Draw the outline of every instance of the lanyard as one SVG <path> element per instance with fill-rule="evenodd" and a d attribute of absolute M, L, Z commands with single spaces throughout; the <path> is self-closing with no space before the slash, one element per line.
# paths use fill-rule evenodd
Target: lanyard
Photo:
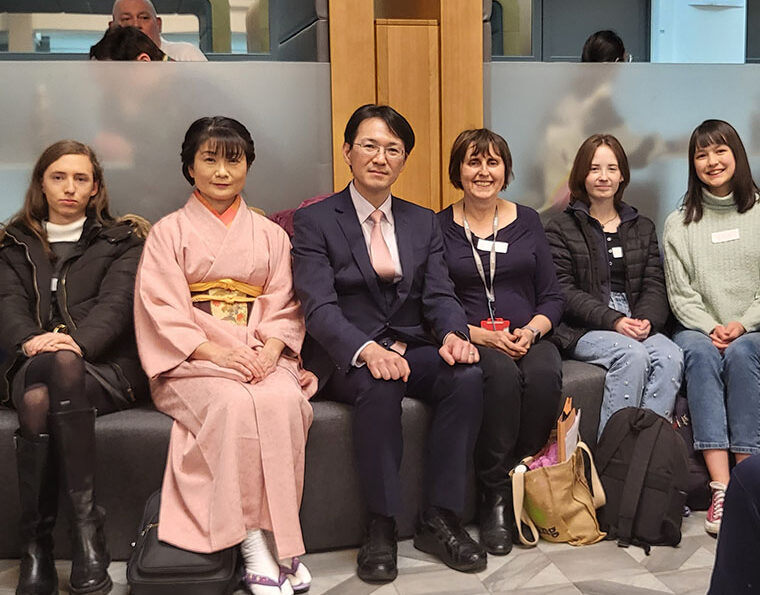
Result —
<path fill-rule="evenodd" d="M 495 298 L 494 285 L 494 281 L 496 265 L 496 252 L 495 247 L 498 228 L 498 203 L 495 209 L 493 221 L 493 239 L 491 243 L 489 263 L 490 288 L 485 276 L 484 270 L 481 258 L 473 242 L 472 235 L 468 221 L 466 217 L 464 203 L 462 203 L 463 219 L 463 224 L 466 236 L 472 250 L 473 256 L 477 270 L 483 284 L 485 291 L 489 313 L 492 320 L 495 320 L 494 308 Z"/>

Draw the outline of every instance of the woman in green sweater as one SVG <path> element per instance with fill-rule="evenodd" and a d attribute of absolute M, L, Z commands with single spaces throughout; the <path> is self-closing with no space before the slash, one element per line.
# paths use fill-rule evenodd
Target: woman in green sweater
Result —
<path fill-rule="evenodd" d="M 680 324 L 673 338 L 684 352 L 687 393 L 694 431 L 694 448 L 703 452 L 711 479 L 712 501 L 705 523 L 707 532 L 717 534 L 720 527 L 725 490 L 729 480 L 729 451 L 740 461 L 760 451 L 760 285 L 760 201 L 743 144 L 734 128 L 722 120 L 706 120 L 693 131 L 689 145 L 689 180 L 682 206 L 667 217 L 664 233 L 666 287 L 672 310 Z"/>

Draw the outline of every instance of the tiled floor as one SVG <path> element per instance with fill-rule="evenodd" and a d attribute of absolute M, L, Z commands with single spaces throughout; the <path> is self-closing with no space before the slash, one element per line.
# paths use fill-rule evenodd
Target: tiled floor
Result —
<path fill-rule="evenodd" d="M 677 547 L 655 547 L 648 557 L 639 547 L 619 548 L 615 542 L 606 542 L 578 548 L 541 541 L 538 547 L 529 549 L 516 548 L 506 557 L 490 557 L 487 569 L 479 574 L 463 574 L 448 569 L 430 556 L 414 549 L 410 539 L 399 544 L 399 577 L 393 584 L 377 586 L 363 583 L 354 575 L 356 549 L 306 555 L 302 557 L 315 577 L 310 595 L 465 595 L 490 594 L 549 595 L 638 595 L 663 593 L 682 595 L 704 595 L 707 590 L 717 541 L 703 531 L 705 512 L 684 519 L 682 543 Z M 0 565 L 0 595 L 13 595 L 17 576 L 17 560 L 1 560 Z M 111 564 L 111 573 L 115 583 L 112 594 L 126 595 L 125 562 Z M 65 584 L 68 568 L 67 562 L 59 562 L 60 584 Z M 241 589 L 235 595 L 245 595 Z"/>

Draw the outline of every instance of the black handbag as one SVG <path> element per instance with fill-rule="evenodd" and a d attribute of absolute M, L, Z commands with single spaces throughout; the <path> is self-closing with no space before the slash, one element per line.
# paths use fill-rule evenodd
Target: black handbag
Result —
<path fill-rule="evenodd" d="M 160 490 L 151 494 L 146 503 L 137 538 L 127 564 L 127 580 L 131 588 L 131 595 L 230 595 L 234 591 L 240 580 L 238 565 L 238 546 L 207 554 L 193 552 L 173 546 L 158 539 L 158 520 L 160 504 Z"/>

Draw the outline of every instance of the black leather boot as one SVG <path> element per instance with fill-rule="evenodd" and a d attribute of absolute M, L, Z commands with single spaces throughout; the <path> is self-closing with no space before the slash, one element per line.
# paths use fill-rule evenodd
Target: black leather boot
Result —
<path fill-rule="evenodd" d="M 58 595 L 57 576 L 54 561 L 52 531 L 57 517 L 57 500 L 58 494 L 55 467 L 51 461 L 48 435 L 44 434 L 28 439 L 16 431 L 15 443 L 21 512 L 20 532 L 21 532 L 20 572 L 16 595 Z"/>
<path fill-rule="evenodd" d="M 106 594 L 112 589 L 112 582 L 107 570 L 110 560 L 103 528 L 105 517 L 104 511 L 95 504 L 94 491 L 95 445 L 95 409 L 88 409 L 51 413 L 49 417 L 51 434 L 57 447 L 59 466 L 64 482 L 71 520 L 72 562 L 69 591 L 74 594 Z"/>
<path fill-rule="evenodd" d="M 512 529 L 514 522 L 514 518 L 511 489 L 506 488 L 502 490 L 488 490 L 484 492 L 479 514 L 480 542 L 489 554 L 498 555 L 506 555 L 512 550 Z"/>

